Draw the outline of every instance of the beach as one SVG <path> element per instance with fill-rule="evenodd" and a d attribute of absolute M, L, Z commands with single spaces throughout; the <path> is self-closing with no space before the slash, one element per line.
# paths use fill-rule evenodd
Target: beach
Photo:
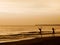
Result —
<path fill-rule="evenodd" d="M 36 38 L 28 40 L 19 41 L 13 42 L 1 43 L 0 44 L 1 45 L 60 45 L 60 37 L 47 37 L 43 38 Z"/>
<path fill-rule="evenodd" d="M 52 33 L 52 29 L 51 29 L 52 27 L 51 26 L 42 26 L 42 33 L 40 34 L 39 29 L 38 29 L 38 26 L 32 26 L 32 25 L 29 25 L 29 26 L 0 26 L 0 45 L 50 45 L 51 44 L 51 45 L 56 45 L 56 44 L 59 44 L 59 42 L 58 41 L 60 40 L 60 32 L 59 31 L 60 30 L 60 27 L 59 26 L 54 26 L 55 29 L 55 34 Z M 57 43 L 55 44 L 55 42 Z M 57 41 L 57 42 L 56 42 Z"/>

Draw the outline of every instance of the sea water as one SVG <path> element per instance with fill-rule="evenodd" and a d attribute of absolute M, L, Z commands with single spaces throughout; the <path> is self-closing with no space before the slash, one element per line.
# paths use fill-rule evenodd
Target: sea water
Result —
<path fill-rule="evenodd" d="M 35 31 L 39 31 L 37 28 L 37 26 L 28 25 L 24 26 L 26 25 L 16 25 L 18 26 L 14 25 L 5 25 L 7 26 L 4 25 L 2 26 L 0 26 L 0 35 L 5 35 L 14 34 L 18 34 L 24 32 L 30 32 Z"/>

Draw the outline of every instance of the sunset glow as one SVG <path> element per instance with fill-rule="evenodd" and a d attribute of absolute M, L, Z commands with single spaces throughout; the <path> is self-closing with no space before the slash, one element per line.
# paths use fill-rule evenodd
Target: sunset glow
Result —
<path fill-rule="evenodd" d="M 59 24 L 60 22 L 60 1 L 58 0 L 1 0 L 3 1 L 0 0 L 0 25 L 28 25 L 41 24 Z"/>

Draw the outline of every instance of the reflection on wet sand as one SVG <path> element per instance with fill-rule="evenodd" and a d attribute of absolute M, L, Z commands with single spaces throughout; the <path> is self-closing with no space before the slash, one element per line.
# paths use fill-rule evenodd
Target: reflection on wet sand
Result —
<path fill-rule="evenodd" d="M 10 42 L 17 41 L 26 40 L 30 39 L 37 38 L 49 37 L 60 36 L 60 34 L 58 32 L 54 34 L 50 33 L 52 32 L 46 31 L 42 31 L 42 34 L 39 33 L 41 32 L 24 32 L 20 34 L 16 34 L 8 35 L 0 35 L 0 42 L 3 42 L 1 43 L 6 42 Z"/>

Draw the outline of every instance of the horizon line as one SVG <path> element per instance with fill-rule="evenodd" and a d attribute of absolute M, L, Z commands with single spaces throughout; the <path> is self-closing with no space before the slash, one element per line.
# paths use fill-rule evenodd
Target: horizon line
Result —
<path fill-rule="evenodd" d="M 34 25 L 37 26 L 60 26 L 60 24 L 36 24 L 38 25 Z"/>
<path fill-rule="evenodd" d="M 60 24 L 36 24 L 34 25 L 33 23 L 33 26 L 60 26 Z M 1 26 L 29 26 L 27 25 L 0 25 Z"/>

